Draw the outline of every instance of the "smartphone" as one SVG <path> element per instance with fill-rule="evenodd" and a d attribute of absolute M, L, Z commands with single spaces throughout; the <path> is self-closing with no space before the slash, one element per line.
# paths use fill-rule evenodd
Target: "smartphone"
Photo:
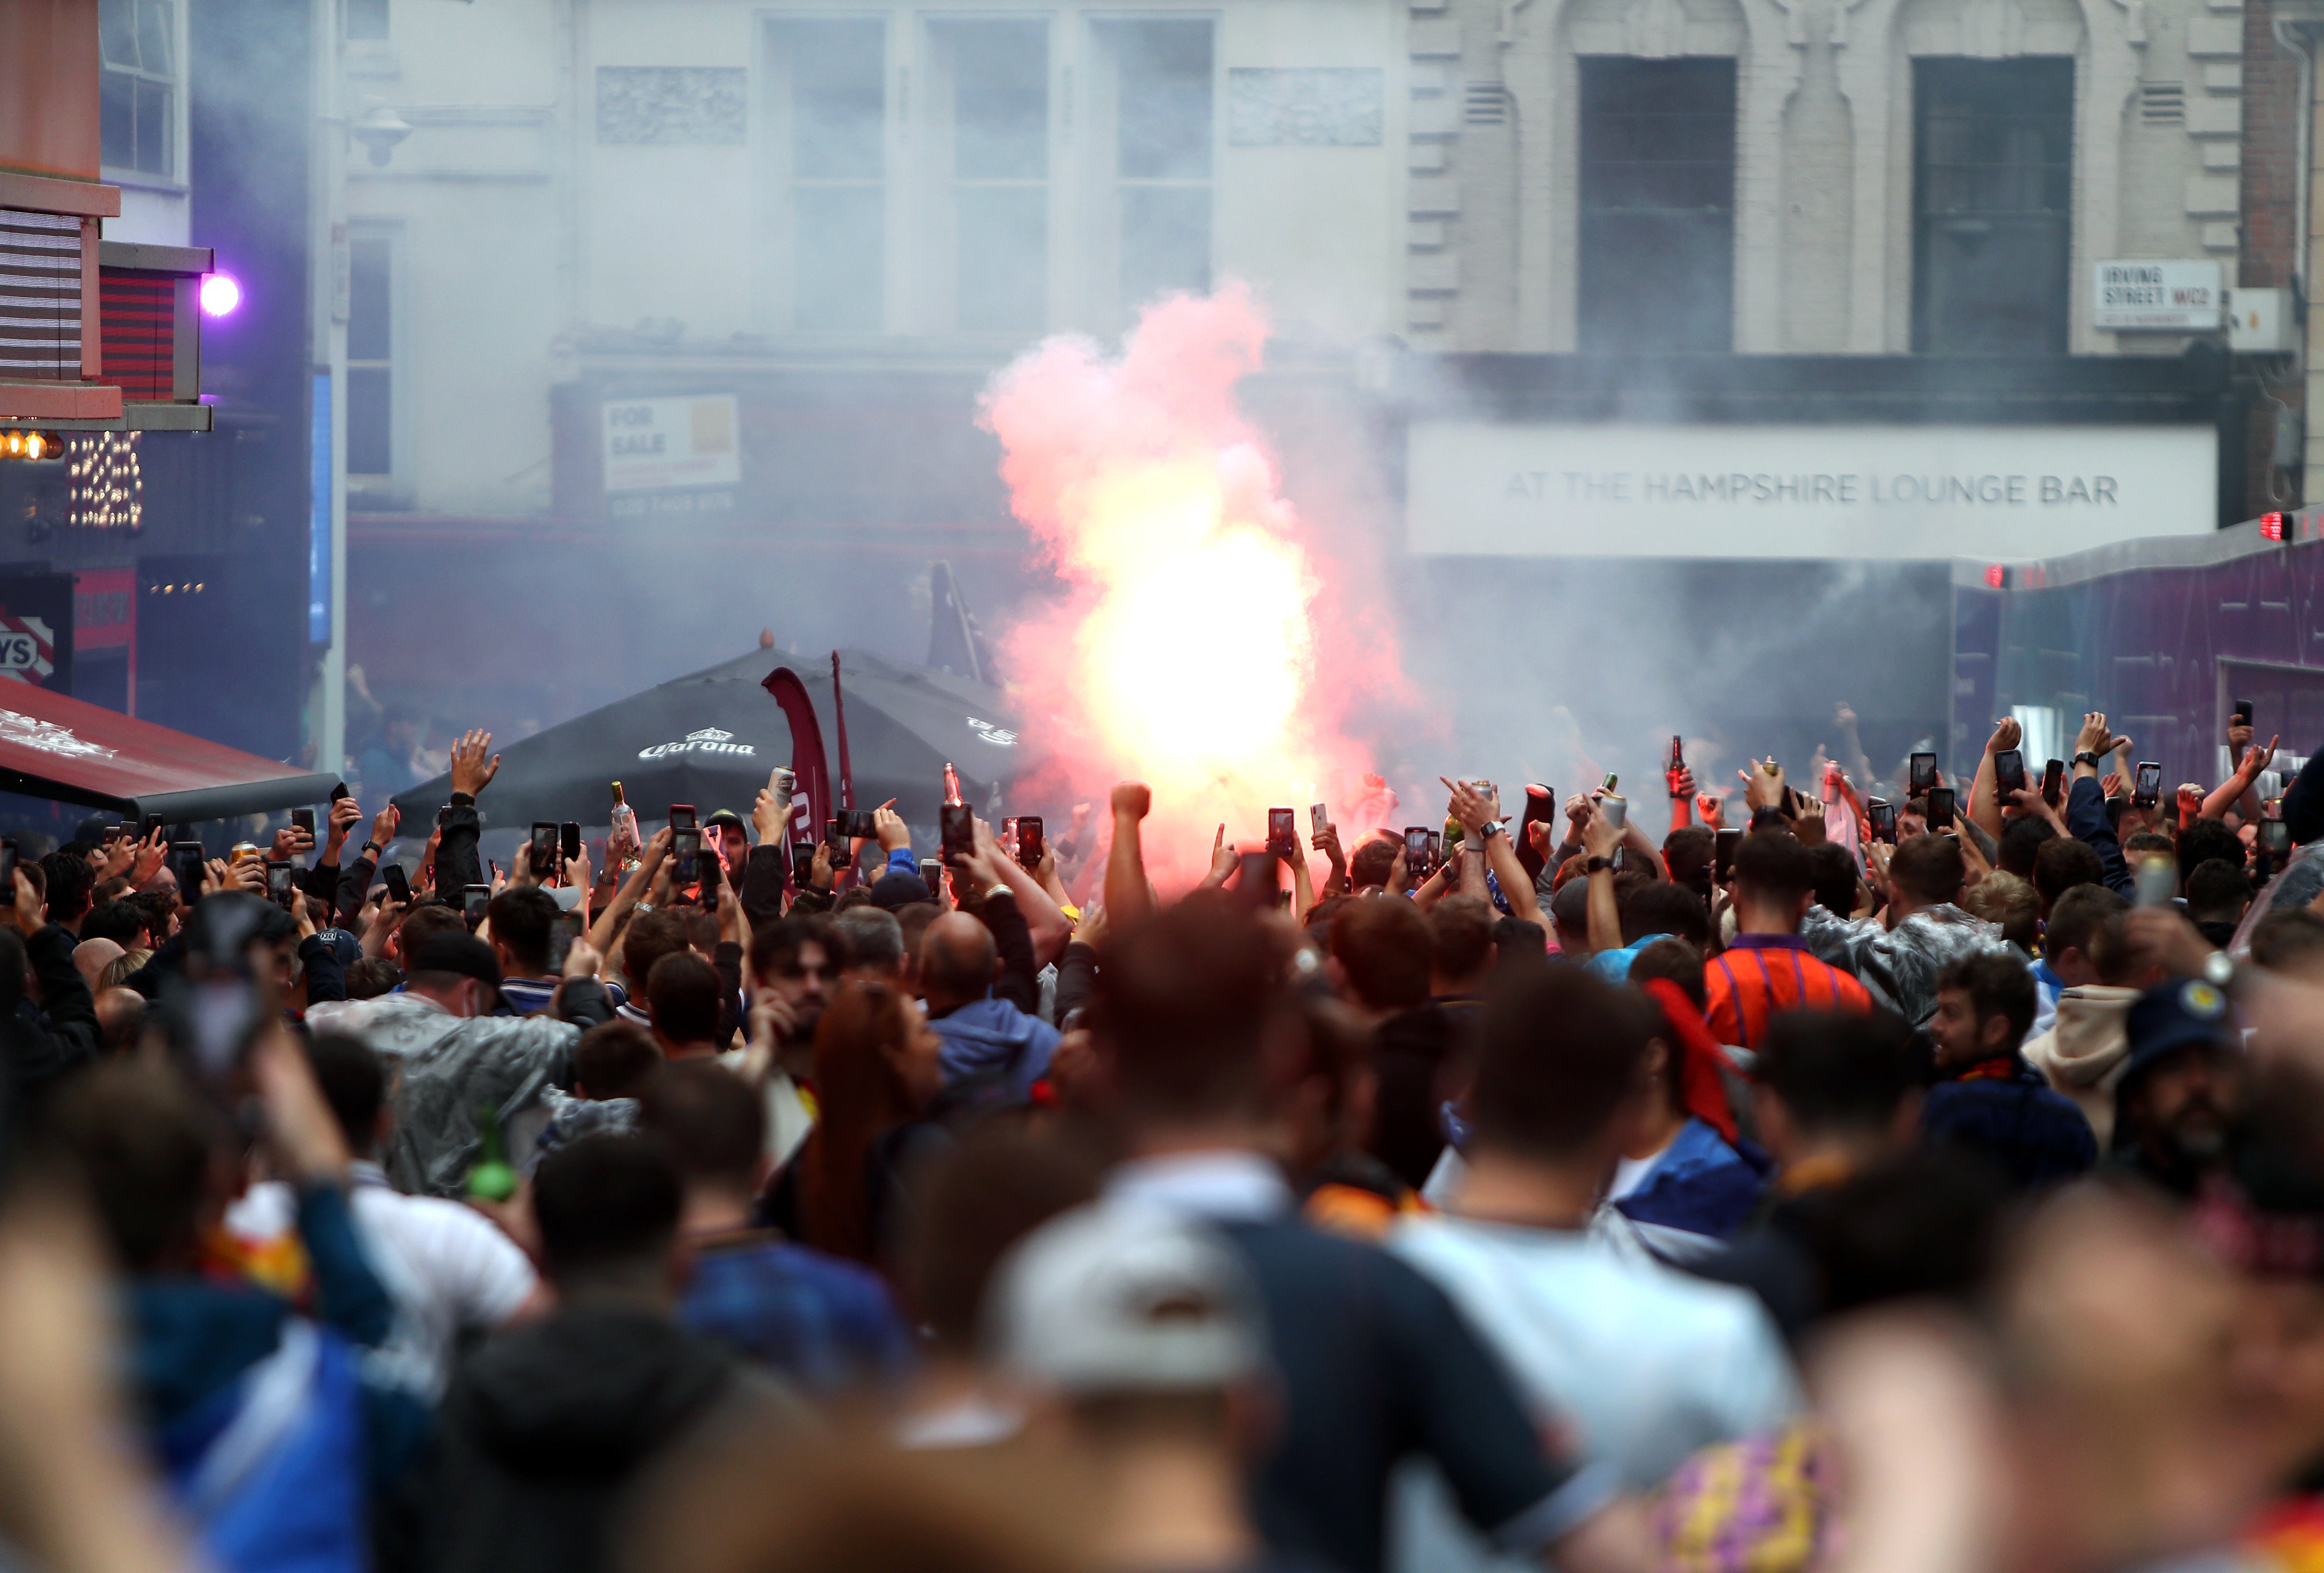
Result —
<path fill-rule="evenodd" d="M 16 863 L 16 843 L 12 839 L 0 839 L 0 893 L 4 893 L 9 906 L 13 908 L 15 896 L 14 886 L 14 873 Z"/>
<path fill-rule="evenodd" d="M 669 809 L 668 824 L 675 831 L 696 829 L 696 809 L 691 804 L 671 804 Z"/>
<path fill-rule="evenodd" d="M 1955 820 L 1956 790 L 1946 787 L 1932 787 L 1927 794 L 1926 820 L 1930 830 L 1941 832 L 1951 828 Z"/>
<path fill-rule="evenodd" d="M 922 858 L 919 863 L 920 873 L 931 898 L 938 897 L 941 893 L 945 865 L 938 858 Z"/>
<path fill-rule="evenodd" d="M 380 873 L 388 897 L 400 906 L 407 906 L 410 903 L 411 893 L 407 875 L 400 864 L 389 863 L 382 866 Z"/>
<path fill-rule="evenodd" d="M 943 860 L 947 864 L 954 864 L 971 855 L 974 848 L 974 815 L 970 806 L 964 803 L 946 803 L 940 807 L 940 837 Z"/>
<path fill-rule="evenodd" d="M 1429 859 L 1429 840 L 1431 833 L 1426 827 L 1407 827 L 1404 831 L 1405 851 L 1408 874 L 1416 882 L 1425 878 L 1434 870 Z"/>
<path fill-rule="evenodd" d="M 301 832 L 311 840 L 316 835 L 316 815 L 312 809 L 302 808 L 290 810 L 290 825 L 295 831 Z"/>
<path fill-rule="evenodd" d="M 180 899 L 189 905 L 200 898 L 207 861 L 205 845 L 198 840 L 180 840 L 171 844 L 171 865 L 179 886 Z"/>
<path fill-rule="evenodd" d="M 848 859 L 850 850 L 847 838 L 844 833 L 842 821 L 835 817 L 827 821 L 825 842 L 832 849 L 834 866 L 843 865 Z"/>
<path fill-rule="evenodd" d="M 567 862 L 576 859 L 582 855 L 582 828 L 577 821 L 565 821 L 560 826 L 559 842 L 561 857 Z"/>
<path fill-rule="evenodd" d="M 163 817 L 157 813 L 144 815 L 140 838 L 149 840 L 164 828 Z"/>
<path fill-rule="evenodd" d="M 2151 807 L 2159 803 L 2162 767 L 2158 762 L 2141 761 L 2135 765 L 2133 792 L 2133 806 Z"/>
<path fill-rule="evenodd" d="M 1908 781 L 1910 796 L 1923 796 L 1936 784 L 1937 755 L 1932 753 L 1913 753 L 1910 757 Z"/>
<path fill-rule="evenodd" d="M 1734 857 L 1744 834 L 1742 828 L 1730 827 L 1719 828 L 1714 834 L 1714 878 L 1717 884 L 1725 885 L 1732 876 Z"/>
<path fill-rule="evenodd" d="M 698 856 L 697 863 L 699 878 L 700 903 L 706 907 L 715 907 L 716 894 L 724 872 L 722 860 L 714 851 L 708 855 Z"/>
<path fill-rule="evenodd" d="M 560 838 L 559 826 L 553 822 L 533 822 L 528 849 L 530 870 L 536 879 L 552 878 L 557 874 L 557 853 Z"/>
<path fill-rule="evenodd" d="M 1310 806 L 1311 836 L 1319 836 L 1324 833 L 1330 825 L 1327 805 L 1318 802 Z"/>
<path fill-rule="evenodd" d="M 816 844 L 810 841 L 797 841 L 790 844 L 790 864 L 795 884 L 805 889 L 811 877 L 814 856 Z"/>
<path fill-rule="evenodd" d="M 2279 859 L 2289 856 L 2292 848 L 2289 825 L 2280 818 L 2271 817 L 2261 821 L 2258 831 L 2261 847 L 2273 857 Z"/>
<path fill-rule="evenodd" d="M 336 783 L 328 797 L 328 801 L 333 804 L 353 795 L 350 790 L 343 781 Z M 159 816 L 148 816 L 158 824 Z"/>
<path fill-rule="evenodd" d="M 1045 852 L 1045 830 L 1043 819 L 1035 815 L 1018 819 L 1016 844 L 1018 862 L 1028 871 L 1037 870 Z"/>
<path fill-rule="evenodd" d="M 695 884 L 700 877 L 700 831 L 696 828 L 689 827 L 678 830 L 674 837 L 672 856 L 675 865 L 673 878 L 675 885 L 680 888 Z"/>
<path fill-rule="evenodd" d="M 1280 863 L 1272 854 L 1266 852 L 1247 852 L 1240 855 L 1234 894 L 1248 904 L 1265 910 L 1274 907 L 1279 889 Z"/>
<path fill-rule="evenodd" d="M 295 865 L 290 862 L 269 860 L 265 866 L 267 897 L 287 911 L 291 909 L 296 894 L 294 874 Z"/>
<path fill-rule="evenodd" d="M 1996 780 L 1997 791 L 2005 803 L 2012 792 L 2025 790 L 2028 784 L 2023 753 L 2016 748 L 1999 751 L 1995 757 Z"/>
<path fill-rule="evenodd" d="M 1895 845 L 1897 835 L 1897 811 L 1895 805 L 1884 799 L 1870 798 L 1867 805 L 1873 841 Z"/>
<path fill-rule="evenodd" d="M 2135 904 L 2143 907 L 2169 905 L 2177 895 L 2178 872 L 2175 861 L 2166 854 L 2152 854 L 2140 860 L 2135 872 Z"/>
<path fill-rule="evenodd" d="M 1267 812 L 1267 832 L 1265 848 L 1269 855 L 1280 856 L 1296 855 L 1296 847 L 1295 813 L 1290 808 L 1269 808 Z"/>
<path fill-rule="evenodd" d="M 2237 699 L 2233 704 L 2233 725 L 2246 727 L 2253 726 L 2255 711 L 2254 702 L 2246 699 Z"/>
<path fill-rule="evenodd" d="M 2061 799 L 2064 768 L 2064 762 L 2057 758 L 2046 761 L 2041 792 L 2045 802 L 2053 808 L 2058 806 Z"/>
<path fill-rule="evenodd" d="M 577 910 L 559 912 L 552 921 L 549 939 L 549 970 L 554 975 L 561 976 L 567 960 L 572 945 L 583 933 L 582 914 Z"/>
<path fill-rule="evenodd" d="M 1427 832 L 1427 853 L 1429 866 L 1433 871 L 1443 865 L 1444 859 L 1444 848 L 1440 832 L 1432 829 Z"/>
<path fill-rule="evenodd" d="M 872 811 L 866 810 L 843 810 L 842 823 L 844 835 L 852 839 L 872 840 L 876 837 L 877 830 L 876 822 Z"/>
<path fill-rule="evenodd" d="M 490 884 L 472 884 L 465 887 L 464 912 L 466 921 L 472 930 L 484 920 L 492 896 L 492 890 Z"/>

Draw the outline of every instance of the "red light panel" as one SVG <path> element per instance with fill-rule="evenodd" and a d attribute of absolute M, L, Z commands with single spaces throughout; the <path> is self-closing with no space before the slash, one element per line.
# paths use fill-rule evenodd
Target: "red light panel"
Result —
<path fill-rule="evenodd" d="M 2005 588 L 2006 578 L 2006 570 L 2003 565 L 1994 564 L 1987 567 L 1984 571 L 1984 582 L 1991 588 L 1999 589 Z"/>
<path fill-rule="evenodd" d="M 2262 514 L 2260 521 L 2260 532 L 2264 539 L 2273 541 L 2283 541 L 2285 533 L 2285 515 L 2279 512 Z"/>

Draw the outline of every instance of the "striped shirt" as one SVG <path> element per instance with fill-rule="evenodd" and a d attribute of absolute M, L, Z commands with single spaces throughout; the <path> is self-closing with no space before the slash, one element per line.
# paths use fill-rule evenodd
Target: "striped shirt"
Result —
<path fill-rule="evenodd" d="M 1743 934 L 1729 941 L 1729 948 L 1706 964 L 1707 1022 L 1712 1034 L 1720 1043 L 1756 1050 L 1765 1038 L 1769 1022 L 1781 1012 L 1801 1008 L 1868 1011 L 1872 1003 L 1867 989 L 1856 978 L 1810 954 L 1803 938 L 1788 934 Z"/>

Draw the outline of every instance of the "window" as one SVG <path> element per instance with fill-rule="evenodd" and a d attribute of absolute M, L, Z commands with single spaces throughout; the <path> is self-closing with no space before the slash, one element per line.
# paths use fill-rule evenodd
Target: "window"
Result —
<path fill-rule="evenodd" d="M 106 166 L 170 178 L 176 177 L 176 22 L 173 0 L 101 0 L 99 16 L 103 66 L 101 86 L 101 159 Z"/>
<path fill-rule="evenodd" d="M 349 41 L 383 41 L 389 38 L 389 0 L 346 0 L 345 23 L 345 37 Z"/>
<path fill-rule="evenodd" d="M 1925 353 L 2063 353 L 2067 347 L 2073 92 L 2073 62 L 2068 58 L 2030 57 L 1997 60 L 1922 58 L 1914 60 L 1914 350 Z"/>
<path fill-rule="evenodd" d="M 936 22 L 932 28 L 937 63 L 931 109 L 938 146 L 945 150 L 954 239 L 954 319 L 958 328 L 973 331 L 1038 331 L 1047 320 L 1049 116 L 1047 24 L 1040 20 Z"/>
<path fill-rule="evenodd" d="M 883 327 L 885 283 L 885 32 L 881 20 L 779 20 L 773 24 L 777 97 L 786 111 L 779 146 L 788 188 L 793 327 L 801 331 L 877 333 Z"/>
<path fill-rule="evenodd" d="M 1728 351 L 1733 345 L 1732 319 L 1737 97 L 1735 60 L 1725 57 L 1661 60 L 1582 56 L 1578 298 L 1579 344 L 1586 352 Z"/>
<path fill-rule="evenodd" d="M 392 250 L 390 237 L 358 236 L 351 240 L 347 333 L 346 466 L 349 477 L 389 477 L 393 474 L 392 289 Z"/>
<path fill-rule="evenodd" d="M 1120 302 L 1125 313 L 1162 293 L 1176 290 L 1205 291 L 1211 287 L 1213 118 L 1213 23 L 1207 20 L 1107 20 L 1093 24 L 1111 97 L 1112 147 L 1111 182 L 1118 227 Z"/>

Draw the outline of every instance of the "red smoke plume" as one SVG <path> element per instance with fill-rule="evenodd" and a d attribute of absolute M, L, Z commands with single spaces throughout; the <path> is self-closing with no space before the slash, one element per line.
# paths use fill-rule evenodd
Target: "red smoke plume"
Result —
<path fill-rule="evenodd" d="M 1260 845 L 1268 806 L 1294 806 L 1304 847 L 1309 802 L 1326 801 L 1351 849 L 1368 819 L 1365 750 L 1340 730 L 1356 674 L 1320 671 L 1317 627 L 1334 615 L 1331 569 L 1279 492 L 1276 463 L 1234 402 L 1236 382 L 1259 368 L 1268 326 L 1245 287 L 1231 283 L 1208 299 L 1176 295 L 1149 308 L 1115 361 L 1085 338 L 1052 338 L 998 375 L 984 397 L 982 421 L 1001 440 L 1013 508 L 1066 588 L 1063 598 L 1004 635 L 1001 661 L 1028 725 L 1047 734 L 1064 779 L 1050 783 L 1102 806 L 1113 781 L 1135 776 L 1152 784 L 1156 802 L 1147 841 L 1149 871 L 1168 888 L 1199 878 L 1217 825 L 1250 850 Z M 1375 647 L 1370 659 L 1393 670 L 1393 653 Z"/>

